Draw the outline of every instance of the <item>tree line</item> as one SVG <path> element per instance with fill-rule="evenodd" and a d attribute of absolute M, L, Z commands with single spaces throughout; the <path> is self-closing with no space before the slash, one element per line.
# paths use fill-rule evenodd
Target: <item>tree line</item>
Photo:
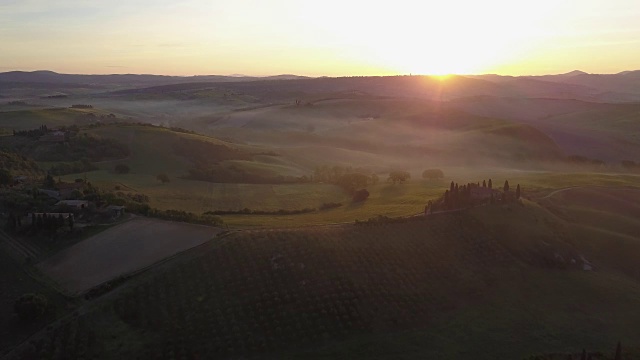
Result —
<path fill-rule="evenodd" d="M 521 188 L 519 183 L 514 192 L 511 192 L 509 181 L 505 180 L 504 184 L 501 191 L 493 189 L 493 182 L 491 178 L 488 181 L 484 180 L 476 183 L 469 183 L 461 185 L 451 180 L 449 189 L 446 190 L 440 199 L 435 202 L 429 202 L 425 211 L 446 211 L 467 208 L 487 203 L 506 202 L 521 199 Z"/>
<path fill-rule="evenodd" d="M 31 213 L 30 221 L 30 228 L 32 233 L 40 233 L 42 230 L 50 236 L 52 236 L 58 232 L 58 230 L 67 227 L 73 232 L 74 222 L 73 214 L 69 214 L 66 219 L 64 217 L 62 213 L 55 214 L 49 213 Z M 8 217 L 6 227 L 7 230 L 11 232 L 15 232 L 22 228 L 22 217 L 11 212 Z"/>
<path fill-rule="evenodd" d="M 312 180 L 318 182 L 334 184 L 344 189 L 352 198 L 352 202 L 361 202 L 367 200 L 370 194 L 366 188 L 367 186 L 376 184 L 380 181 L 378 175 L 370 172 L 365 169 L 361 168 L 334 166 L 323 165 L 315 168 Z"/>
<path fill-rule="evenodd" d="M 38 139 L 42 136 L 46 135 L 49 131 L 48 127 L 45 125 L 41 125 L 40 127 L 36 129 L 24 130 L 13 130 L 13 135 L 16 136 L 26 137 Z"/>

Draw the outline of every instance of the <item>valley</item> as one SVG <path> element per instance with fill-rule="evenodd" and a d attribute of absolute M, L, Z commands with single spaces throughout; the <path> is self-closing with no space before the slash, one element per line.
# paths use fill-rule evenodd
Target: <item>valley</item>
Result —
<path fill-rule="evenodd" d="M 601 75 L 598 81 L 580 72 L 545 77 L 457 76 L 414 76 L 313 78 L 289 76 L 271 78 L 66 75 L 46 72 L 0 74 L 0 210 L 5 230 L 0 236 L 3 292 L 1 355 L 8 359 L 113 358 L 168 359 L 228 358 L 457 359 L 548 359 L 582 352 L 610 352 L 620 340 L 628 359 L 638 358 L 640 289 L 639 245 L 640 221 L 640 89 L 632 86 L 635 73 Z M 45 294 L 50 306 L 38 321 L 25 322 L 10 310 L 18 297 L 31 292 Z"/>

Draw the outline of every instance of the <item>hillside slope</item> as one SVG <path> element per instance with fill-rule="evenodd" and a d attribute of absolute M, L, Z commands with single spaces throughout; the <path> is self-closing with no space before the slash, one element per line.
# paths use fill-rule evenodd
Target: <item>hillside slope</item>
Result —
<path fill-rule="evenodd" d="M 583 347 L 607 349 L 619 339 L 626 343 L 640 343 L 640 334 L 636 325 L 640 319 L 640 284 L 637 279 L 608 266 L 614 258 L 589 258 L 589 246 L 573 235 L 573 226 L 533 203 L 478 208 L 466 213 L 439 216 L 397 224 L 240 232 L 222 241 L 212 241 L 194 257 L 140 277 L 101 301 L 95 311 L 68 319 L 56 328 L 33 338 L 21 351 L 33 351 L 45 359 L 60 351 L 70 355 L 106 358 L 289 358 L 386 359 L 445 358 L 468 359 L 516 359 L 538 353 L 577 351 Z M 595 267 L 595 271 L 585 271 L 587 263 Z M 637 240 L 632 249 L 639 251 Z"/>

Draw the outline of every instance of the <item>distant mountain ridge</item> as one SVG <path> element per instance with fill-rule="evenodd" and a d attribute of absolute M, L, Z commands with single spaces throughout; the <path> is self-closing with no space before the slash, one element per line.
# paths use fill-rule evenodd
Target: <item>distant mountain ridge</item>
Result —
<path fill-rule="evenodd" d="M 227 82 L 261 80 L 285 80 L 306 78 L 308 77 L 287 74 L 263 77 L 248 76 L 240 75 L 206 75 L 184 76 L 175 76 L 148 74 L 109 74 L 99 75 L 77 74 L 63 74 L 45 70 L 39 71 L 13 71 L 0 73 L 0 82 L 27 83 L 54 83 L 77 84 L 100 85 L 145 85 L 149 86 L 187 82 Z"/>
<path fill-rule="evenodd" d="M 289 100 L 300 95 L 339 92 L 361 92 L 378 96 L 419 98 L 444 101 L 461 98 L 480 96 L 570 99 L 592 102 L 606 102 L 617 103 L 640 102 L 640 70 L 622 72 L 615 74 L 591 74 L 578 70 L 562 74 L 535 76 L 506 76 L 493 74 L 479 75 L 453 75 L 446 78 L 427 76 L 324 77 L 316 78 L 287 74 L 262 77 L 233 75 L 212 75 L 176 76 L 145 74 L 121 74 L 99 75 L 63 74 L 50 71 L 15 71 L 0 73 L 0 90 L 5 93 L 16 87 L 33 87 L 36 94 L 38 89 L 72 88 L 102 89 L 113 95 L 139 94 L 217 88 L 240 92 L 269 101 Z"/>

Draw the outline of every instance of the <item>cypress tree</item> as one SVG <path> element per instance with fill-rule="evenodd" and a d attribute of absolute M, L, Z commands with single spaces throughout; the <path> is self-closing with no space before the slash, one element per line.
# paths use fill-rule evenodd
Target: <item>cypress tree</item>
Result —
<path fill-rule="evenodd" d="M 509 184 L 508 180 L 505 180 L 504 186 L 503 188 L 505 192 L 509 191 Z"/>
<path fill-rule="evenodd" d="M 444 206 L 448 211 L 450 204 L 450 194 L 449 190 L 446 190 L 444 194 Z"/>
<path fill-rule="evenodd" d="M 517 184 L 516 192 L 515 197 L 516 195 L 516 199 L 520 199 L 521 195 L 521 189 L 519 184 Z"/>
<path fill-rule="evenodd" d="M 617 345 L 616 351 L 615 355 L 614 360 L 622 360 L 622 353 L 620 340 Z"/>
<path fill-rule="evenodd" d="M 16 229 L 16 224 L 15 217 L 13 213 L 9 213 L 6 226 L 7 230 L 12 232 L 13 231 Z"/>
<path fill-rule="evenodd" d="M 482 187 L 484 188 L 488 187 L 487 186 L 486 180 L 483 180 L 483 182 Z"/>
<path fill-rule="evenodd" d="M 492 189 L 492 181 L 493 180 L 489 179 L 488 184 L 488 188 L 491 189 Z"/>

